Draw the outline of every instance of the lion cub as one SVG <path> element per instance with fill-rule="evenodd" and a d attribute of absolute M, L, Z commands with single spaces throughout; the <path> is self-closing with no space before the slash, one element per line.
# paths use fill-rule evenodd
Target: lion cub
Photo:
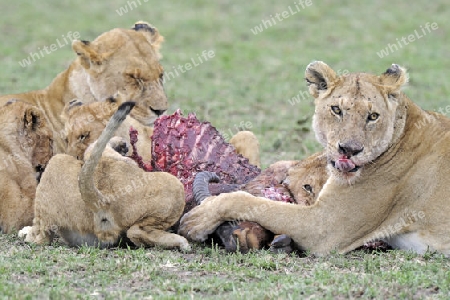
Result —
<path fill-rule="evenodd" d="M 65 153 L 82 160 L 86 150 L 100 135 L 104 129 L 108 121 L 117 109 L 119 105 L 125 102 L 124 96 L 120 93 L 115 94 L 104 101 L 89 103 L 84 103 L 78 100 L 73 100 L 65 105 L 61 117 L 65 122 L 65 127 L 64 131 L 66 139 L 67 147 Z M 139 132 L 139 139 L 136 145 L 138 151 L 142 156 L 143 160 L 148 163 L 151 159 L 151 140 L 150 138 L 153 133 L 153 127 L 144 125 L 129 115 L 126 118 L 116 131 L 114 135 L 126 140 L 128 146 L 130 143 L 129 131 L 131 126 Z M 128 152 L 128 148 L 124 155 Z"/>
<path fill-rule="evenodd" d="M 24 226 L 32 224 L 33 216 L 33 202 L 38 182 L 43 171 L 53 154 L 52 147 L 52 133 L 40 109 L 22 101 L 16 100 L 11 100 L 0 107 L 0 123 L 2 129 L 0 133 L 0 232 L 9 233 L 14 230 L 18 230 Z"/>
<path fill-rule="evenodd" d="M 92 147 L 84 163 L 71 156 L 64 154 L 58 154 L 51 159 L 38 187 L 35 202 L 35 216 L 32 227 L 26 227 L 18 233 L 22 236 L 26 235 L 25 241 L 41 244 L 51 242 L 55 233 L 71 246 L 86 245 L 104 247 L 115 245 L 123 238 L 127 238 L 137 246 L 161 246 L 167 248 L 177 247 L 186 250 L 191 248 L 185 238 L 165 231 L 179 219 L 184 209 L 184 187 L 175 176 L 161 172 L 145 172 L 129 159 L 119 156 L 110 149 L 104 152 L 108 142 L 135 104 L 131 102 L 126 102 L 121 105 L 108 123 L 97 141 Z"/>

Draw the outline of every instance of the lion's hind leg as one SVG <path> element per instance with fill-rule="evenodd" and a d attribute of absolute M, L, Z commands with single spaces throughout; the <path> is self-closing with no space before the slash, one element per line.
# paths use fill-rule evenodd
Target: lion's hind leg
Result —
<path fill-rule="evenodd" d="M 127 237 L 137 246 L 160 246 L 164 248 L 179 248 L 182 250 L 190 250 L 191 248 L 187 240 L 183 237 L 177 234 L 167 232 L 163 230 L 154 227 L 142 225 L 142 224 L 136 224 L 130 227 L 127 231 Z"/>

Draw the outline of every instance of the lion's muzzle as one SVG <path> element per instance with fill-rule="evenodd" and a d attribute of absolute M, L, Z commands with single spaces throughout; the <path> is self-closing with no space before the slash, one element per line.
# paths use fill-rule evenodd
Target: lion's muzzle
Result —
<path fill-rule="evenodd" d="M 340 156 L 340 158 L 336 161 L 331 161 L 332 165 L 337 169 L 342 172 L 357 172 L 360 167 L 355 165 L 354 162 L 345 156 Z"/>

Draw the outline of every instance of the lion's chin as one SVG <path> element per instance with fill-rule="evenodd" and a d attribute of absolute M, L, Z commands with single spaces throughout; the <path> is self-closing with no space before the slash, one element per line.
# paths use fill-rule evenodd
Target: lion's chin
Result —
<path fill-rule="evenodd" d="M 362 167 L 360 166 L 356 166 L 351 169 L 347 170 L 343 170 L 336 167 L 336 163 L 332 160 L 329 165 L 330 174 L 336 179 L 336 181 L 343 185 L 350 185 L 354 184 L 361 174 L 361 171 Z"/>
<path fill-rule="evenodd" d="M 145 126 L 152 126 L 154 125 L 154 121 L 158 118 L 157 117 L 156 115 L 148 117 L 144 117 L 137 115 L 133 115 L 132 113 L 129 115 L 140 123 Z"/>

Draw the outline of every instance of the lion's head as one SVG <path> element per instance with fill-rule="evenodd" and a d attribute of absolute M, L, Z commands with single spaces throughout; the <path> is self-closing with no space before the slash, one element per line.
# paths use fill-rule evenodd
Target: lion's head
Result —
<path fill-rule="evenodd" d="M 101 35 L 91 42 L 86 41 L 74 40 L 72 44 L 73 50 L 77 53 L 79 62 L 86 74 L 75 73 L 70 83 L 79 93 L 78 97 L 84 101 L 93 96 L 97 100 L 103 101 L 119 91 L 128 99 L 133 99 L 137 104 L 130 115 L 143 124 L 148 126 L 168 108 L 167 98 L 163 86 L 163 68 L 159 62 L 161 57 L 159 50 L 163 38 L 156 28 L 145 22 L 137 22 L 132 29 L 114 29 Z"/>
<path fill-rule="evenodd" d="M 66 135 L 66 142 L 67 144 L 66 153 L 75 157 L 78 159 L 83 159 L 85 151 L 91 144 L 97 140 L 109 120 L 123 100 L 122 96 L 118 95 L 106 99 L 106 101 L 84 104 L 80 101 L 74 100 L 66 104 L 62 114 L 62 119 L 65 120 L 65 127 L 64 131 Z"/>
<path fill-rule="evenodd" d="M 352 183 L 356 180 L 363 170 L 364 166 L 375 160 L 397 141 L 403 132 L 405 124 L 406 107 L 401 88 L 408 80 L 405 70 L 397 65 L 392 65 L 386 72 L 379 76 L 365 73 L 356 73 L 340 76 L 323 62 L 315 61 L 307 66 L 305 74 L 310 93 L 315 99 L 315 112 L 313 120 L 313 127 L 318 141 L 325 147 L 331 175 L 343 182 Z"/>
<path fill-rule="evenodd" d="M 17 163 L 25 164 L 32 167 L 36 174 L 36 179 L 39 181 L 41 175 L 53 154 L 53 137 L 52 132 L 46 122 L 40 109 L 22 101 L 18 100 L 11 100 L 0 108 L 0 119 L 2 123 L 2 128 L 1 143 L 10 153 L 8 159 L 12 159 Z M 21 168 L 26 167 L 24 164 Z"/>
<path fill-rule="evenodd" d="M 328 178 L 328 175 L 326 170 L 327 162 L 326 155 L 323 153 L 317 153 L 301 161 L 297 164 L 289 168 L 287 177 L 284 183 L 288 185 L 290 191 L 295 198 L 298 204 L 311 205 L 315 203 L 319 194 Z"/>

